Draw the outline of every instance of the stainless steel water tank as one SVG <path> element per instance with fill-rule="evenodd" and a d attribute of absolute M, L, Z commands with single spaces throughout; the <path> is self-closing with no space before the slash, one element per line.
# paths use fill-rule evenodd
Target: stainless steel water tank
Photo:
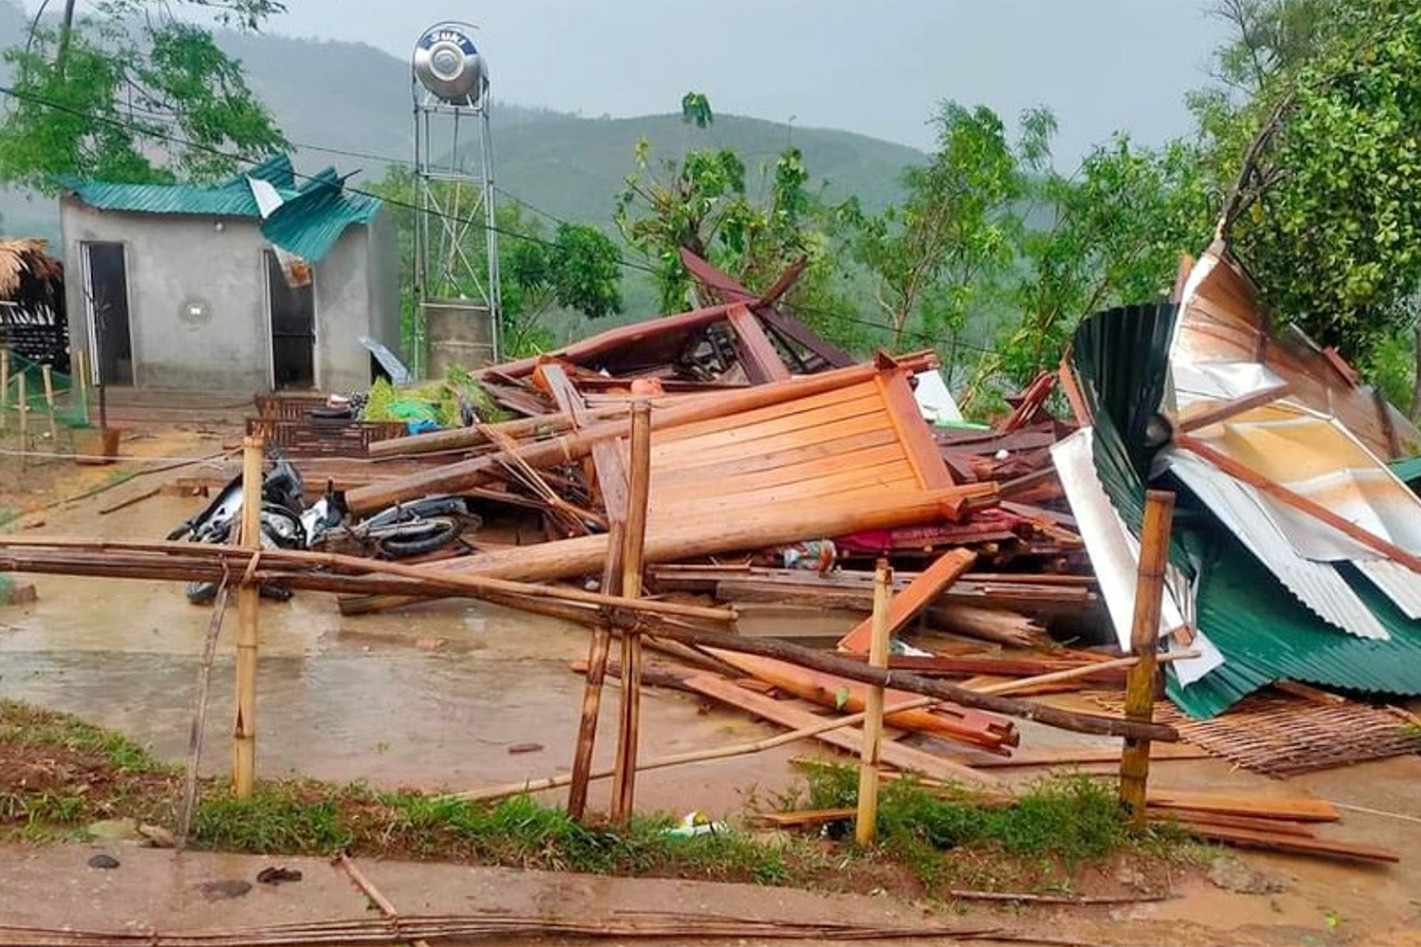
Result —
<path fill-rule="evenodd" d="M 473 26 L 453 21 L 438 24 L 425 31 L 416 44 L 412 63 L 415 76 L 429 92 L 446 104 L 463 107 L 477 107 L 488 90 L 488 77 L 486 65 L 471 39 Z"/>

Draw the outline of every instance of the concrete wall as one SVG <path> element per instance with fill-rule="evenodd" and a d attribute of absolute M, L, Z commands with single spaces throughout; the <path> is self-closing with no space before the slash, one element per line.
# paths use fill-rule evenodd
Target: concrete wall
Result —
<path fill-rule="evenodd" d="M 100 212 L 68 197 L 61 201 L 61 220 L 68 273 L 66 292 L 73 349 L 89 346 L 80 243 L 88 241 L 112 241 L 125 244 L 135 386 L 206 390 L 263 391 L 271 388 L 271 347 L 262 251 L 269 246 L 253 219 Z M 315 370 L 317 387 L 327 390 L 363 389 L 370 381 L 370 356 L 357 340 L 359 335 L 381 336 L 372 330 L 372 286 L 384 279 L 383 273 L 372 280 L 370 235 L 364 226 L 349 227 L 327 257 L 314 267 L 316 330 Z M 398 342 L 398 298 L 392 305 Z"/>
<path fill-rule="evenodd" d="M 370 335 L 400 356 L 408 367 L 411 362 L 410 353 L 404 351 L 401 344 L 401 332 L 400 267 L 398 231 L 392 215 L 383 211 L 368 226 L 367 274 L 369 290 Z"/>

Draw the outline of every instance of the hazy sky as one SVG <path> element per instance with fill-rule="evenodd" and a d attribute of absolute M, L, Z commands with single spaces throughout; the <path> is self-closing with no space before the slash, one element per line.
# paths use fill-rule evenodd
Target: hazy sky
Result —
<path fill-rule="evenodd" d="M 1061 124 L 1057 156 L 1071 157 L 1120 128 L 1151 144 L 1190 129 L 1183 93 L 1205 82 L 1210 52 L 1221 36 L 1221 26 L 1203 14 L 1208 0 L 483 0 L 286 0 L 289 12 L 268 23 L 269 32 L 364 42 L 406 59 L 422 29 L 443 18 L 463 19 L 479 27 L 476 41 L 488 59 L 495 99 L 593 115 L 625 116 L 675 110 L 685 90 L 705 91 L 716 110 L 795 124 L 842 128 L 923 148 L 932 145 L 925 119 L 942 97 L 986 103 L 1007 117 L 1041 103 L 1054 109 Z"/>

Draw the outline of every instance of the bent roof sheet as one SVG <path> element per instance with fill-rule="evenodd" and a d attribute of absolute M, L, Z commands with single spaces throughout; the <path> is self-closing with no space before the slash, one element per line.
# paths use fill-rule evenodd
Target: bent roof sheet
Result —
<path fill-rule="evenodd" d="M 247 172 L 213 188 L 176 184 L 144 184 L 68 179 L 63 182 L 67 190 L 84 203 L 99 210 L 154 214 L 261 218 L 261 212 L 248 179 L 253 178 L 269 182 L 283 199 L 283 204 L 260 224 L 262 232 L 274 245 L 315 263 L 325 256 L 349 225 L 367 223 L 375 217 L 383 204 L 375 197 L 346 191 L 333 167 L 303 181 L 298 188 L 289 157 L 275 156 L 255 166 Z"/>

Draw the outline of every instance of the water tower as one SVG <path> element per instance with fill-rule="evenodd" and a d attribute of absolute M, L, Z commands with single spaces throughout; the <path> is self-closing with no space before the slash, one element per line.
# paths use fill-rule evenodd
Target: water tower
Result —
<path fill-rule="evenodd" d="M 472 368 L 496 362 L 500 356 L 499 324 L 501 311 L 489 109 L 489 83 L 486 63 L 472 41 L 473 26 L 457 22 L 442 22 L 423 32 L 412 56 L 412 93 L 414 108 L 414 163 L 419 212 L 415 226 L 415 268 L 413 279 L 416 307 L 416 371 L 427 377 L 442 377 L 450 363 Z"/>

